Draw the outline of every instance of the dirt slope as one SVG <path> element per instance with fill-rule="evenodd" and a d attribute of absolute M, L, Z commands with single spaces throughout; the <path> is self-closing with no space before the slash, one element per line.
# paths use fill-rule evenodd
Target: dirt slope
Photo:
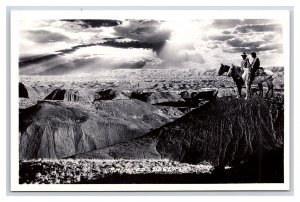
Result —
<path fill-rule="evenodd" d="M 122 142 L 127 141 L 145 134 L 151 130 L 167 123 L 169 119 L 159 111 L 156 107 L 137 100 L 120 100 L 116 101 L 108 101 L 96 102 L 97 110 L 94 105 L 85 106 L 78 103 L 47 101 L 41 101 L 31 107 L 24 109 L 20 109 L 20 159 L 49 158 L 62 158 L 80 153 L 102 148 Z M 117 108 L 118 114 L 113 113 Z"/>
<path fill-rule="evenodd" d="M 233 165 L 238 164 L 246 160 L 253 155 L 259 155 L 282 146 L 283 128 L 283 110 L 281 102 L 258 99 L 247 100 L 239 99 L 227 99 L 223 98 L 209 103 L 158 129 L 154 130 L 143 136 L 125 143 L 121 143 L 110 147 L 74 156 L 74 158 L 123 158 L 128 159 L 151 158 L 158 159 L 165 158 L 182 162 L 195 163 L 206 161 L 215 166 Z"/>

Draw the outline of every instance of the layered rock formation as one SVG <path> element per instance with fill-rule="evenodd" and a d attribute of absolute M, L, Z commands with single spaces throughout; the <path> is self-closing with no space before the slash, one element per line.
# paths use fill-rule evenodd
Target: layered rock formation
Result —
<path fill-rule="evenodd" d="M 118 102 L 112 101 L 104 101 L 95 103 L 97 109 L 92 105 L 82 105 L 79 103 L 66 102 L 42 101 L 31 107 L 24 109 L 20 109 L 20 145 L 19 149 L 20 155 L 20 159 L 49 158 L 61 158 L 102 148 L 106 147 L 138 137 L 155 128 L 167 123 L 169 119 L 159 111 L 156 107 L 137 100 L 118 100 Z"/>
<path fill-rule="evenodd" d="M 281 103 L 258 99 L 247 100 L 235 99 L 220 99 L 206 104 L 170 123 L 165 125 L 158 129 L 154 130 L 142 137 L 137 138 L 128 142 L 74 156 L 74 158 L 125 158 L 129 159 L 152 158 L 161 159 L 165 158 L 182 162 L 186 162 L 196 164 L 204 161 L 210 163 L 215 166 L 235 165 L 245 161 L 254 155 L 260 155 L 282 146 L 283 126 L 283 113 L 279 116 L 275 114 L 282 113 L 283 108 L 278 107 Z"/>
<path fill-rule="evenodd" d="M 64 89 L 56 89 L 44 98 L 46 99 L 44 100 L 60 100 L 70 102 L 90 102 L 94 101 L 95 97 L 95 92 L 92 90 L 84 90 L 78 91 L 80 90 Z"/>

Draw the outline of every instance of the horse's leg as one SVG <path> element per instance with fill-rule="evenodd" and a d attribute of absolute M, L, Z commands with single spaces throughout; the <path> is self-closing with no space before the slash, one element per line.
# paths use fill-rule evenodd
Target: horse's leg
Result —
<path fill-rule="evenodd" d="M 248 80 L 245 81 L 246 89 L 246 95 L 245 99 L 250 99 L 251 97 L 251 82 Z M 246 78 L 249 79 L 251 78 Z"/>
<path fill-rule="evenodd" d="M 263 87 L 262 83 L 258 83 L 259 93 L 259 97 L 263 98 L 261 97 L 263 97 Z"/>
<path fill-rule="evenodd" d="M 265 97 L 268 98 L 268 94 L 271 90 L 271 94 L 270 98 L 273 97 L 273 78 L 272 77 L 267 79 L 266 78 L 266 82 L 268 86 L 268 90 Z"/>
<path fill-rule="evenodd" d="M 268 94 L 269 94 L 271 88 L 269 83 L 267 79 L 266 81 L 268 88 L 267 92 L 266 93 L 265 98 L 268 98 Z"/>
<path fill-rule="evenodd" d="M 242 96 L 242 86 L 244 85 L 240 84 L 239 86 L 239 90 L 238 88 L 240 99 Z"/>
<path fill-rule="evenodd" d="M 274 92 L 273 88 L 274 88 L 273 82 L 273 78 L 272 77 L 266 80 L 268 87 L 268 91 L 272 91 L 271 92 L 270 98 L 273 97 L 273 90 Z"/>
<path fill-rule="evenodd" d="M 241 96 L 241 92 L 242 86 L 241 85 L 237 83 L 236 85 L 237 87 L 237 95 L 238 93 L 237 98 L 241 98 L 242 94 Z"/>

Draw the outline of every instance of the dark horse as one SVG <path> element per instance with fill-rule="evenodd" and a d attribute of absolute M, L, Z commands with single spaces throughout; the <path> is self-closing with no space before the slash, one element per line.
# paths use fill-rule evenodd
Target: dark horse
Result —
<path fill-rule="evenodd" d="M 236 71 L 232 71 L 231 76 L 236 84 L 237 87 L 238 97 L 241 97 L 242 96 L 241 91 L 242 87 L 245 83 L 241 76 L 236 73 Z M 220 76 L 224 74 L 224 73 L 229 71 L 230 67 L 231 66 L 221 64 L 221 66 L 218 72 L 219 77 Z"/>
<path fill-rule="evenodd" d="M 241 97 L 241 90 L 244 84 L 245 84 L 244 79 L 244 70 L 237 66 L 234 65 L 233 64 L 231 68 L 230 66 L 221 64 L 221 66 L 218 72 L 219 77 L 220 76 L 222 75 L 226 72 L 228 72 L 228 76 L 232 77 L 236 84 L 237 88 L 238 96 L 236 97 Z M 263 74 L 256 76 L 252 83 L 257 83 L 259 88 L 260 94 L 259 94 L 262 98 L 263 94 L 263 87 L 262 83 L 265 82 L 266 82 L 268 86 L 268 90 L 266 94 L 266 97 L 271 90 L 271 98 L 273 94 L 273 79 L 272 77 L 274 73 L 268 70 L 263 70 Z M 264 68 L 260 68 L 261 70 Z"/>

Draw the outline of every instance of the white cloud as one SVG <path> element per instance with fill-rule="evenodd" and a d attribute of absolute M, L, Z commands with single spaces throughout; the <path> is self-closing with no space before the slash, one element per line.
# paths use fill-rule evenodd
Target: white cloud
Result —
<path fill-rule="evenodd" d="M 266 20 L 238 20 L 240 19 L 227 20 L 223 19 L 217 20 L 207 19 L 209 20 L 192 20 L 188 21 L 176 20 L 164 22 L 160 21 L 142 21 L 132 20 L 123 21 L 122 25 L 111 27 L 87 27 L 83 28 L 78 22 L 74 22 L 55 20 L 23 20 L 20 24 L 20 57 L 39 55 L 51 54 L 63 49 L 69 49 L 75 46 L 84 44 L 88 45 L 113 40 L 120 43 L 130 43 L 133 39 L 151 44 L 158 42 L 164 46 L 150 49 L 132 48 L 129 44 L 127 48 L 122 48 L 102 46 L 97 46 L 81 47 L 69 53 L 59 56 L 59 61 L 56 57 L 55 62 L 45 62 L 40 65 L 50 65 L 54 66 L 59 63 L 70 62 L 69 70 L 76 67 L 70 67 L 75 64 L 81 66 L 89 65 L 88 69 L 82 68 L 78 71 L 91 71 L 91 68 L 110 68 L 121 67 L 123 63 L 129 66 L 137 61 L 142 67 L 143 61 L 146 61 L 144 67 L 149 67 L 153 68 L 154 66 L 167 68 L 175 65 L 180 68 L 192 67 L 199 68 L 218 68 L 220 63 L 231 64 L 239 64 L 241 60 L 240 53 L 244 51 L 250 52 L 254 50 L 258 51 L 258 55 L 261 59 L 261 63 L 266 66 L 273 65 L 281 65 L 283 56 L 282 49 L 282 36 L 280 23 Z M 85 58 L 80 61 L 74 62 L 77 58 Z"/>

